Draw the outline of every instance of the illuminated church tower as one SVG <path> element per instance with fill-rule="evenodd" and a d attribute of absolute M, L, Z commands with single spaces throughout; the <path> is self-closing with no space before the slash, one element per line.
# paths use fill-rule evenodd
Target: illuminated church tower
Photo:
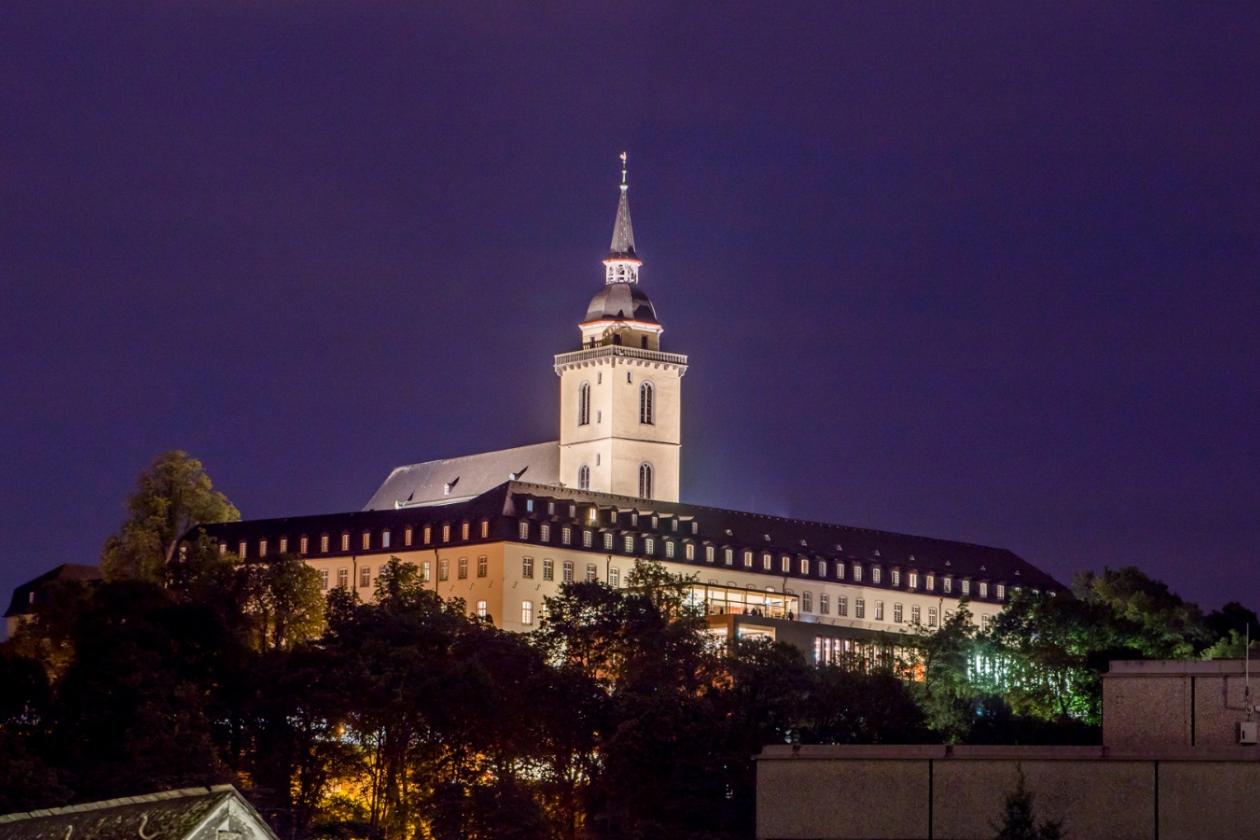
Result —
<path fill-rule="evenodd" d="M 605 285 L 592 299 L 580 327 L 582 349 L 555 356 L 555 370 L 560 378 L 561 405 L 559 481 L 568 487 L 676 502 L 679 495 L 681 404 L 681 379 L 687 368 L 686 355 L 660 352 L 660 338 L 663 331 L 652 304 L 638 283 L 642 261 L 637 257 L 628 203 L 626 155 L 623 151 L 619 202 L 608 256 L 604 260 Z"/>

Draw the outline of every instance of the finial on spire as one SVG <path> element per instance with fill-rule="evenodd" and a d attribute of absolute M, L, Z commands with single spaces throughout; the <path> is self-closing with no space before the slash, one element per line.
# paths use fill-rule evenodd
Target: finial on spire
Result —
<path fill-rule="evenodd" d="M 627 175 L 627 152 L 623 150 L 619 156 L 622 166 L 620 187 L 623 191 L 628 188 Z"/>
<path fill-rule="evenodd" d="M 631 224 L 628 200 L 627 151 L 622 151 L 619 156 L 622 167 L 621 174 L 620 195 L 609 254 L 605 261 L 608 271 L 606 277 L 607 283 L 620 282 L 637 282 L 637 266 L 639 262 L 635 253 L 633 229 Z"/>

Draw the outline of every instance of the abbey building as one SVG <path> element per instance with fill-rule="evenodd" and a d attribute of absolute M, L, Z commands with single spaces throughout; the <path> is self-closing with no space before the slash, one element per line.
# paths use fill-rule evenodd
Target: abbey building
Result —
<path fill-rule="evenodd" d="M 298 554 L 319 572 L 323 587 L 347 587 L 370 599 L 379 569 L 393 556 L 415 564 L 439 596 L 462 599 L 468 610 L 510 630 L 529 631 L 543 619 L 544 601 L 566 583 L 585 579 L 621 587 L 637 559 L 652 559 L 691 579 L 690 598 L 708 614 L 715 635 L 762 635 L 797 644 L 821 662 L 863 655 L 895 634 L 935 628 L 966 599 L 978 625 L 988 624 L 1017 587 L 1060 590 L 1055 581 L 1007 549 L 701 506 L 680 500 L 682 391 L 688 356 L 663 350 L 661 321 L 643 286 L 631 219 L 624 154 L 613 235 L 598 288 L 578 325 L 579 340 L 553 358 L 561 398 L 557 441 L 396 467 L 358 512 L 218 524 L 206 529 L 222 550 L 252 562 L 285 552 Z"/>

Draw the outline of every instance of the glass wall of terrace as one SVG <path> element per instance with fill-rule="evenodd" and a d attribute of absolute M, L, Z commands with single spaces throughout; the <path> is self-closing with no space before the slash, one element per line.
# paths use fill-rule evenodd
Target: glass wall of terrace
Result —
<path fill-rule="evenodd" d="M 793 620 L 799 617 L 799 597 L 794 594 L 744 587 L 694 583 L 687 588 L 686 603 L 701 608 L 707 615 L 753 615 L 763 617 Z"/>

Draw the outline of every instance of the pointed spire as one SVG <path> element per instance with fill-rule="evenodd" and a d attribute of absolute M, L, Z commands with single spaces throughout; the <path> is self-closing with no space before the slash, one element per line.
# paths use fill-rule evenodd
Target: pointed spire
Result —
<path fill-rule="evenodd" d="M 628 259 L 638 260 L 635 250 L 633 231 L 628 204 L 627 154 L 624 150 L 620 155 L 620 160 L 622 165 L 619 202 L 608 256 L 609 260 Z"/>

